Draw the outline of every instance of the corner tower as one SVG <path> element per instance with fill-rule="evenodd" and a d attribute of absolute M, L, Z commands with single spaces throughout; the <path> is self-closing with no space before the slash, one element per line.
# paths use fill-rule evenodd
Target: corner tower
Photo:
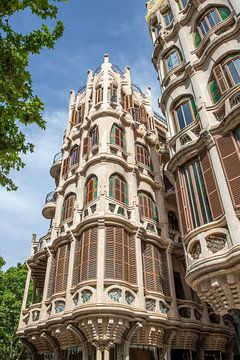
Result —
<path fill-rule="evenodd" d="M 46 197 L 46 202 L 43 208 L 43 216 L 52 220 L 48 234 L 38 240 L 33 236 L 32 253 L 27 262 L 29 269 L 18 332 L 20 338 L 32 352 L 35 359 L 94 360 L 156 360 L 161 358 L 196 359 L 198 350 L 203 354 L 200 338 L 206 342 L 205 349 L 210 355 L 231 353 L 232 330 L 220 319 L 217 327 L 210 320 L 206 304 L 202 303 L 184 282 L 184 262 L 177 221 L 175 196 L 171 185 L 164 176 L 163 167 L 169 157 L 165 143 L 167 128 L 164 119 L 152 111 L 150 89 L 144 95 L 138 85 L 132 84 L 129 67 L 123 72 L 105 56 L 104 62 L 95 72 L 89 71 L 86 85 L 76 93 L 72 91 L 70 96 L 69 115 L 61 153 L 55 157 L 50 172 L 55 179 L 56 189 Z"/>

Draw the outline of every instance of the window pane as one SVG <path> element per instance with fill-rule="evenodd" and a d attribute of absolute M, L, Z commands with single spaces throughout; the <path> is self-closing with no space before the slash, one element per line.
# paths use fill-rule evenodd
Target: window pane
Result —
<path fill-rule="evenodd" d="M 171 53 L 170 57 L 171 55 L 172 66 L 173 68 L 177 66 L 179 63 L 179 59 L 176 51 L 172 53 Z"/>
<path fill-rule="evenodd" d="M 186 124 L 187 125 L 189 125 L 193 120 L 192 112 L 191 111 L 190 107 L 190 103 L 188 102 L 182 105 Z"/>
<path fill-rule="evenodd" d="M 172 55 L 169 55 L 166 60 L 168 69 L 169 71 L 173 69 L 172 61 L 171 56 Z"/>
<path fill-rule="evenodd" d="M 237 70 L 238 68 L 240 71 L 239 64 L 240 66 L 239 59 L 237 59 L 235 60 L 234 61 L 227 64 L 228 68 L 230 71 L 232 78 L 233 81 L 235 85 L 240 83 L 240 78 L 239 74 Z"/>
<path fill-rule="evenodd" d="M 201 31 L 203 36 L 206 34 L 205 28 L 204 27 L 202 23 L 202 21 L 199 25 Z"/>
<path fill-rule="evenodd" d="M 188 0 L 181 0 L 183 7 L 186 7 L 187 3 Z"/>
<path fill-rule="evenodd" d="M 215 24 L 217 24 L 221 22 L 221 20 L 219 16 L 217 11 L 216 10 L 212 10 L 214 11 L 211 11 L 211 15 Z"/>
<path fill-rule="evenodd" d="M 204 28 L 206 33 L 210 30 L 208 25 L 205 19 L 203 19 L 202 22 L 202 24 Z"/>
<path fill-rule="evenodd" d="M 182 110 L 182 106 L 180 106 L 176 111 L 178 119 L 179 127 L 181 129 L 183 129 L 185 127 L 185 123 Z"/>

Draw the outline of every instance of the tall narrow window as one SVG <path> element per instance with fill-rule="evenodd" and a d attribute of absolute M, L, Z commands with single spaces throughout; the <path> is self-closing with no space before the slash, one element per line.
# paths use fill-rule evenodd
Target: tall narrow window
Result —
<path fill-rule="evenodd" d="M 113 84 L 109 84 L 111 85 L 108 88 L 108 101 L 113 102 L 115 102 L 116 104 L 117 100 L 117 85 Z"/>
<path fill-rule="evenodd" d="M 62 221 L 68 221 L 72 219 L 73 218 L 74 206 L 75 201 L 76 197 L 76 195 L 71 193 L 65 199 L 63 204 L 62 213 Z"/>
<path fill-rule="evenodd" d="M 56 269 L 55 274 L 54 289 L 54 293 L 57 293 L 65 291 L 67 286 L 68 270 L 69 260 L 70 246 L 71 245 L 67 244 L 59 247 L 57 251 L 56 258 Z"/>
<path fill-rule="evenodd" d="M 71 166 L 74 166 L 78 164 L 79 160 L 79 154 L 80 146 L 74 146 L 71 151 L 70 153 L 70 157 L 71 161 L 70 160 Z"/>
<path fill-rule="evenodd" d="M 136 145 L 136 158 L 137 162 L 144 166 L 144 167 L 149 168 L 150 166 L 151 161 L 150 156 L 148 149 L 144 146 L 138 143 Z"/>
<path fill-rule="evenodd" d="M 183 98 L 176 106 L 174 110 L 176 121 L 177 119 L 177 126 L 179 130 L 180 130 L 191 124 L 196 118 L 197 114 L 197 111 L 194 99 L 191 97 L 187 98 Z"/>
<path fill-rule="evenodd" d="M 126 147 L 125 146 L 125 137 L 124 130 L 115 124 L 112 127 L 111 131 L 110 140 L 111 144 L 117 145 L 118 146 L 122 148 Z"/>
<path fill-rule="evenodd" d="M 172 70 L 182 62 L 182 56 L 180 52 L 176 49 L 172 49 L 165 57 L 165 62 L 167 69 L 167 71 L 171 71 Z"/>
<path fill-rule="evenodd" d="M 100 86 L 96 88 L 95 97 L 95 104 L 97 104 L 103 101 L 103 88 L 104 87 Z"/>
<path fill-rule="evenodd" d="M 134 236 L 128 233 L 123 227 L 111 226 L 106 226 L 106 235 L 105 258 L 105 278 L 110 279 L 115 279 L 128 282 L 136 285 L 136 261 L 135 240 Z"/>
<path fill-rule="evenodd" d="M 138 193 L 139 205 L 140 213 L 141 217 L 143 217 L 148 218 L 153 220 L 158 221 L 158 213 L 156 205 L 153 200 L 151 196 L 148 193 L 141 191 Z"/>
<path fill-rule="evenodd" d="M 91 176 L 87 181 L 85 187 L 85 204 L 89 203 L 90 202 L 96 198 L 97 196 L 98 181 L 96 176 Z"/>
<path fill-rule="evenodd" d="M 81 103 L 78 108 L 78 123 L 82 123 L 84 119 L 85 109 L 85 103 Z"/>
<path fill-rule="evenodd" d="M 168 26 L 172 23 L 173 19 L 173 15 L 171 10 L 169 8 L 163 15 L 164 21 L 166 26 Z"/>
<path fill-rule="evenodd" d="M 116 174 L 115 174 L 111 176 L 109 182 L 109 196 L 127 205 L 128 205 L 128 186 L 125 180 L 120 176 Z"/>
<path fill-rule="evenodd" d="M 90 133 L 91 145 L 92 146 L 98 145 L 99 138 L 98 133 L 98 128 L 96 125 L 91 131 Z"/>
<path fill-rule="evenodd" d="M 180 12 L 182 10 L 187 6 L 188 0 L 177 0 L 177 1 L 179 8 Z"/>

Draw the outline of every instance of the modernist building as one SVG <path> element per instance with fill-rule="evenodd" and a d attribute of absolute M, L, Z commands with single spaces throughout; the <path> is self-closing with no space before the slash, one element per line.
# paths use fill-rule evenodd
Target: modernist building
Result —
<path fill-rule="evenodd" d="M 210 106 L 209 115 L 203 100 L 207 93 L 203 92 L 201 106 L 198 102 L 200 95 L 195 95 L 190 73 L 195 84 L 199 82 L 190 60 L 182 60 L 178 67 L 177 76 L 174 69 L 164 77 L 163 109 L 171 109 L 170 99 L 176 100 L 181 107 L 188 106 L 196 120 L 178 134 L 170 121 L 170 138 L 171 160 L 166 145 L 167 127 L 165 121 L 152 111 L 150 89 L 144 95 L 140 88 L 132 83 L 129 68 L 123 72 L 105 56 L 104 63 L 95 72 L 89 71 L 86 86 L 70 96 L 69 117 L 60 156 L 55 156 L 50 172 L 56 183 L 56 189 L 47 196 L 42 215 L 51 220 L 50 231 L 38 241 L 33 235 L 32 253 L 27 262 L 29 269 L 18 331 L 20 339 L 31 351 L 33 359 L 82 360 L 232 360 L 234 356 L 233 329 L 230 322 L 213 312 L 213 308 L 222 313 L 222 300 L 226 309 L 228 298 L 235 302 L 238 287 L 234 268 L 237 245 L 237 218 L 223 167 L 213 137 L 220 139 L 218 147 L 222 149 L 219 133 L 235 124 L 235 110 L 230 105 L 232 97 L 237 100 L 236 91 L 229 87 L 226 94 L 220 99 L 221 105 L 231 118 L 231 122 L 224 116 L 222 120 L 216 120 L 214 115 L 219 113 L 219 103 Z M 199 183 L 194 187 L 196 191 L 207 178 L 210 182 L 201 190 L 202 198 L 194 197 L 203 213 L 193 212 L 186 205 L 187 187 L 183 185 L 194 173 L 198 174 Z M 178 171 L 177 191 L 181 194 L 178 198 L 184 236 L 184 244 L 179 231 L 174 187 L 171 182 L 171 172 Z M 170 28 L 176 36 L 179 32 L 178 17 L 184 16 L 184 24 L 191 20 L 189 13 L 179 14 L 177 8 L 173 7 L 176 18 Z M 229 296 L 224 298 L 219 290 L 220 275 L 227 279 Z M 197 295 L 185 282 L 186 269 L 183 246 L 187 252 L 187 281 L 208 303 L 201 301 Z M 156 43 L 155 56 L 163 67 L 162 52 L 167 50 Z M 151 16 L 151 23 L 158 24 L 162 16 L 158 7 Z M 236 18 L 234 13 L 230 19 L 228 33 L 236 32 Z M 237 141 L 233 136 L 227 135 L 222 139 L 236 147 Z M 226 259 L 230 259 L 228 265 L 232 267 L 231 275 L 225 274 Z M 218 191 L 218 177 L 222 177 L 219 183 L 224 189 L 222 198 Z M 212 169 L 212 157 L 216 163 L 216 177 Z M 208 130 L 213 120 L 214 136 Z M 175 43 L 173 51 L 177 51 L 178 43 L 175 37 Z M 211 270 L 206 280 L 207 265 Z M 202 77 L 201 62 L 197 64 Z M 183 145 L 181 140 L 191 138 Z M 164 173 L 167 162 L 169 170 Z M 188 217 L 183 221 L 186 210 Z"/>
<path fill-rule="evenodd" d="M 147 3 L 148 11 L 147 18 L 154 46 L 153 63 L 158 73 L 163 92 L 160 101 L 161 108 L 168 121 L 168 139 L 170 159 L 166 167 L 167 173 L 175 184 L 186 262 L 186 281 L 197 293 L 200 298 L 208 303 L 217 314 L 222 315 L 230 314 L 239 325 L 240 293 L 240 225 L 239 220 L 240 210 L 240 43 L 240 2 L 236 0 L 155 0 Z"/>

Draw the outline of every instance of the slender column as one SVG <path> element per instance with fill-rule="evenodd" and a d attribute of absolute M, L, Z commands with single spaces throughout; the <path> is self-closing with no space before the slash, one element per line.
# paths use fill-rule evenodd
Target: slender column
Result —
<path fill-rule="evenodd" d="M 110 356 L 109 349 L 105 349 L 104 352 L 104 360 L 109 360 L 109 354 Z"/>
<path fill-rule="evenodd" d="M 104 270 L 105 250 L 105 228 L 104 221 L 99 220 L 98 233 L 98 247 L 97 268 L 97 302 L 103 302 L 104 292 Z"/>
<path fill-rule="evenodd" d="M 102 351 L 100 349 L 96 349 L 96 360 L 103 360 L 102 357 Z"/>
<path fill-rule="evenodd" d="M 42 299 L 42 306 L 40 316 L 40 320 L 45 318 L 46 316 L 46 307 L 45 302 L 47 298 L 48 289 L 49 285 L 50 276 L 51 264 L 51 259 L 53 255 L 49 253 L 48 256 L 46 272 L 44 286 L 43 294 Z"/>
<path fill-rule="evenodd" d="M 139 306 L 143 308 L 145 308 L 145 302 L 144 289 L 143 270 L 142 259 L 142 255 L 141 238 L 140 238 L 137 236 L 136 235 L 135 241 L 136 241 L 135 245 L 136 249 L 136 260 L 137 274 L 138 292 L 138 296 Z"/>
<path fill-rule="evenodd" d="M 240 243 L 239 237 L 240 229 L 240 225 L 239 221 L 236 216 L 233 206 L 228 187 L 222 167 L 220 159 L 217 150 L 216 146 L 209 147 L 209 152 L 210 156 L 213 166 L 220 193 L 225 214 L 229 230 L 233 245 L 239 245 Z"/>
<path fill-rule="evenodd" d="M 70 308 L 72 308 L 72 304 L 71 297 L 72 297 L 70 291 L 72 285 L 73 269 L 74 262 L 74 258 L 75 240 L 74 242 L 72 237 L 70 245 L 69 264 L 68 269 L 68 275 L 66 293 L 66 302 L 65 307 L 66 305 L 66 310 Z"/>

